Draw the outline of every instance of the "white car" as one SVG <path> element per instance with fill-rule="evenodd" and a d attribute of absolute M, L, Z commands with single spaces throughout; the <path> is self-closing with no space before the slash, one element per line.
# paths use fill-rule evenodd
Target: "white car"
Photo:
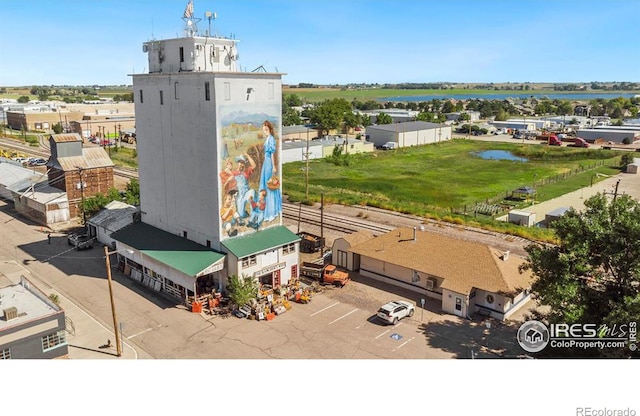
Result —
<path fill-rule="evenodd" d="M 406 317 L 411 317 L 414 313 L 415 309 L 414 305 L 408 302 L 400 300 L 395 300 L 382 305 L 378 311 L 376 316 L 382 320 L 386 323 L 395 325 L 400 320 Z"/>
<path fill-rule="evenodd" d="M 380 146 L 381 151 L 382 150 L 392 150 L 397 149 L 398 146 L 396 142 L 387 142 Z"/>

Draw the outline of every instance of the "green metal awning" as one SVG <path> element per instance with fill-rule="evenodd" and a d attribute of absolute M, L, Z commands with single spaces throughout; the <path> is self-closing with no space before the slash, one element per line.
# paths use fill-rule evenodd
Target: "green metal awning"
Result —
<path fill-rule="evenodd" d="M 112 238 L 137 250 L 146 255 L 187 275 L 195 277 L 215 263 L 219 262 L 225 258 L 225 254 L 217 252 L 209 248 L 187 239 L 164 231 L 144 223 L 135 223 L 112 234 Z"/>
<path fill-rule="evenodd" d="M 284 226 L 274 226 L 243 236 L 231 238 L 223 241 L 222 245 L 237 258 L 241 258 L 296 242 L 301 238 Z"/>

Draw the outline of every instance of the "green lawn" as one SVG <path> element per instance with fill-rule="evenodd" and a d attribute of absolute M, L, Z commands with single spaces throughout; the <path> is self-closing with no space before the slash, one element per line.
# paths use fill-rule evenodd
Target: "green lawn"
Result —
<path fill-rule="evenodd" d="M 370 89 L 362 89 L 358 90 L 354 89 L 345 90 L 338 88 L 295 88 L 285 87 L 283 90 L 283 95 L 296 95 L 305 101 L 312 102 L 321 102 L 328 99 L 340 98 L 345 99 L 350 102 L 355 99 L 360 101 L 377 100 L 388 97 L 426 96 L 441 95 L 453 96 L 458 95 L 507 94 L 511 93 L 516 94 L 530 93 L 533 94 L 553 94 L 561 92 L 550 89 L 538 89 L 526 91 L 514 90 L 463 89 L 465 88 L 440 90 L 442 89 L 386 89 L 382 88 Z M 579 94 L 579 91 L 571 91 L 572 94 Z"/>
<path fill-rule="evenodd" d="M 595 183 L 603 176 L 594 176 L 595 172 L 607 175 L 618 174 L 619 152 L 538 145 L 483 142 L 459 139 L 444 143 L 363 154 L 352 155 L 349 166 L 338 166 L 326 160 L 311 160 L 309 164 L 309 200 L 318 202 L 322 193 L 326 202 L 374 206 L 425 216 L 472 210 L 477 203 L 500 204 L 514 190 L 523 186 L 536 187 L 538 201 L 549 199 L 590 184 L 592 179 Z M 283 183 L 284 191 L 292 202 L 305 200 L 305 175 L 303 162 L 283 164 Z M 486 150 L 507 150 L 518 156 L 528 158 L 528 162 L 482 159 L 474 154 Z"/>

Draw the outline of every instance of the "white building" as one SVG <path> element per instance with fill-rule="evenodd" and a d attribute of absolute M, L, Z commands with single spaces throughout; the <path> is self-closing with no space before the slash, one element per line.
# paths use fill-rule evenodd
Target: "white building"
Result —
<path fill-rule="evenodd" d="M 230 274 L 251 276 L 274 286 L 287 283 L 298 271 L 298 237 L 282 225 L 281 160 L 281 73 L 239 72 L 237 40 L 215 36 L 199 36 L 195 22 L 186 18 L 185 37 L 145 42 L 142 50 L 148 54 L 149 74 L 133 74 L 141 203 L 141 224 L 132 224 L 133 228 L 144 228 L 147 234 L 163 241 L 149 241 L 125 229 L 113 234 L 117 247 L 134 253 L 131 274 L 156 279 L 154 289 L 167 292 L 189 301 L 191 296 L 211 287 L 223 288 Z M 242 250 L 230 241 L 242 237 Z"/>
<path fill-rule="evenodd" d="M 405 147 L 421 145 L 450 140 L 452 136 L 451 127 L 446 125 L 421 121 L 410 121 L 412 122 L 396 123 L 383 125 L 369 126 L 367 128 L 368 141 L 373 143 L 377 148 L 388 142 L 397 142 L 399 147 Z"/>

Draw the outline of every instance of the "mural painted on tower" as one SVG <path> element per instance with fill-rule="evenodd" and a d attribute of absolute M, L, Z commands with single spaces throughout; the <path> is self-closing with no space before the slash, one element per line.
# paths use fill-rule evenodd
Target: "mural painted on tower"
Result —
<path fill-rule="evenodd" d="M 219 109 L 219 115 L 221 135 L 219 153 L 221 169 L 219 173 L 220 211 L 221 235 L 223 239 L 253 232 L 275 225 L 281 225 L 282 200 L 280 158 L 280 106 L 267 107 L 263 106 L 252 109 L 246 105 L 238 106 L 229 105 Z"/>

